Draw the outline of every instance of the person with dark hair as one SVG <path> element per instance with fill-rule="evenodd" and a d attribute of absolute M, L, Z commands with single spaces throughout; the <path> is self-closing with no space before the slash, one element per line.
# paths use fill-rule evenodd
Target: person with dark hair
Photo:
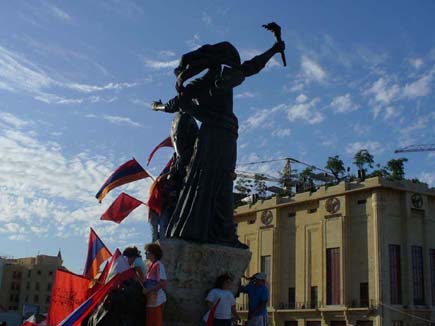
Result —
<path fill-rule="evenodd" d="M 164 306 L 167 300 L 166 295 L 163 289 L 165 289 L 167 285 L 167 278 L 164 266 L 160 260 L 162 258 L 163 254 L 162 250 L 159 244 L 155 243 L 150 243 L 145 246 L 145 251 L 146 257 L 149 262 L 149 264 L 146 275 L 144 294 L 147 296 L 147 310 L 146 316 L 147 320 L 146 325 L 159 326 L 163 326 L 163 314 Z"/>
<path fill-rule="evenodd" d="M 139 251 L 137 247 L 133 246 L 135 247 L 129 247 L 125 248 L 123 252 L 123 256 L 127 259 L 130 266 L 135 268 L 137 274 L 139 279 L 142 283 L 145 281 L 146 268 Z"/>
<path fill-rule="evenodd" d="M 277 53 L 282 52 L 286 46 L 281 40 L 262 54 L 242 63 L 237 49 L 230 42 L 223 42 L 211 45 L 205 45 L 196 50 L 183 55 L 178 66 L 175 70 L 176 78 L 176 89 L 179 94 L 164 105 L 161 101 L 152 103 L 153 110 L 168 112 L 185 112 L 201 122 L 184 182 L 175 208 L 168 225 L 167 236 L 203 243 L 216 243 L 235 247 L 248 248 L 239 241 L 234 227 L 233 208 L 233 183 L 237 151 L 238 121 L 233 111 L 233 89 L 242 83 L 246 77 L 254 75 L 263 69 L 268 61 Z M 183 83 L 205 70 L 205 74 L 184 86 Z"/>
<path fill-rule="evenodd" d="M 211 311 L 212 308 L 216 305 L 214 310 L 213 323 L 214 326 L 231 326 L 233 316 L 239 320 L 239 316 L 237 315 L 235 299 L 233 293 L 229 290 L 233 279 L 229 274 L 223 274 L 218 276 L 215 282 L 214 287 L 208 294 L 206 298 L 206 301 Z M 205 319 L 211 318 L 206 314 Z"/>

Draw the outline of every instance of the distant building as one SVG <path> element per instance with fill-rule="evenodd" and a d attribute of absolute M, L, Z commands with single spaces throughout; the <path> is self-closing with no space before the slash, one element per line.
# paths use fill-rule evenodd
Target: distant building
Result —
<path fill-rule="evenodd" d="M 237 208 L 235 217 L 240 240 L 248 245 L 253 254 L 247 273 L 251 275 L 259 271 L 267 272 L 271 296 L 269 309 L 269 325 L 288 326 L 419 326 L 435 324 L 435 189 L 429 189 L 427 185 L 408 182 L 393 182 L 378 178 L 372 178 L 360 183 L 343 183 L 329 188 L 323 187 L 312 193 L 306 192 L 290 197 L 278 197 Z M 247 298 L 243 294 L 238 300 L 238 309 L 246 318 Z"/>
<path fill-rule="evenodd" d="M 0 258 L 0 310 L 15 311 L 22 313 L 24 304 L 39 306 L 39 312 L 47 312 L 49 307 L 51 291 L 54 281 L 57 267 L 61 269 L 63 262 L 60 250 L 57 256 L 39 255 L 33 257 L 13 259 L 9 258 Z"/>

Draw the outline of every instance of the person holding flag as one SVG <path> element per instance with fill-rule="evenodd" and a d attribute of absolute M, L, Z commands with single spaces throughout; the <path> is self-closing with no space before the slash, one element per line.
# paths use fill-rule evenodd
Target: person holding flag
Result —
<path fill-rule="evenodd" d="M 129 247 L 125 248 L 122 254 L 127 259 L 130 266 L 134 268 L 135 268 L 138 278 L 142 284 L 143 284 L 145 280 L 146 268 L 139 251 L 137 247 Z"/>
<path fill-rule="evenodd" d="M 167 285 L 167 278 L 164 266 L 160 260 L 162 258 L 163 254 L 162 250 L 159 244 L 153 243 L 145 245 L 145 251 L 146 257 L 149 262 L 149 266 L 147 270 L 145 284 L 145 288 L 143 292 L 147 297 L 146 320 L 146 325 L 159 326 L 163 326 L 163 312 L 165 304 L 167 300 L 166 295 L 163 289 L 165 289 Z"/>
<path fill-rule="evenodd" d="M 232 326 L 232 319 L 233 315 L 236 319 L 240 319 L 237 313 L 236 308 L 236 302 L 233 294 L 230 290 L 231 283 L 233 279 L 229 274 L 225 273 L 217 277 L 214 287 L 208 294 L 206 298 L 206 301 L 210 309 L 210 311 L 207 317 L 207 325 L 220 326 Z"/>

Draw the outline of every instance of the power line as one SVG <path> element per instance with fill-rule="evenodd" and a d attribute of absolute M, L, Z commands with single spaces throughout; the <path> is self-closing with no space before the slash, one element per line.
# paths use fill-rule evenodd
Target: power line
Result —
<path fill-rule="evenodd" d="M 284 157 L 286 158 L 273 159 L 260 161 L 250 162 L 246 162 L 235 164 L 238 166 L 244 166 L 251 165 L 262 164 L 280 161 L 285 161 L 289 160 L 295 163 L 298 163 L 303 165 L 323 172 L 327 174 L 327 175 L 331 175 L 330 172 L 323 169 L 317 167 L 311 164 L 289 157 Z"/>

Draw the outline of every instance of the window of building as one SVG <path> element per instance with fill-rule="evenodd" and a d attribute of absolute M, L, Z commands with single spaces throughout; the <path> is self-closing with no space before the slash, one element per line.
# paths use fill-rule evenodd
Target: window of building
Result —
<path fill-rule="evenodd" d="M 30 288 L 30 282 L 27 282 L 26 287 L 27 290 L 31 289 Z"/>
<path fill-rule="evenodd" d="M 27 272 L 28 275 L 26 276 L 31 277 L 31 270 L 28 270 L 28 274 Z"/>
<path fill-rule="evenodd" d="M 37 273 L 38 277 L 39 276 L 42 274 L 41 270 L 38 270 Z"/>
<path fill-rule="evenodd" d="M 309 209 L 307 210 L 308 214 L 312 214 L 317 212 L 317 208 L 311 208 L 313 209 Z"/>
<path fill-rule="evenodd" d="M 340 248 L 328 248 L 326 251 L 326 259 L 327 281 L 327 305 L 335 305 L 340 304 L 340 294 L 341 290 L 340 283 Z"/>
<path fill-rule="evenodd" d="M 255 216 L 254 218 L 249 219 L 247 222 L 247 224 L 255 224 L 256 220 Z"/>
<path fill-rule="evenodd" d="M 50 302 L 51 297 L 49 296 L 47 296 L 46 299 L 45 303 L 47 304 L 51 303 Z"/>
<path fill-rule="evenodd" d="M 10 294 L 9 301 L 13 302 L 14 298 L 13 294 Z"/>
<path fill-rule="evenodd" d="M 391 304 L 402 304 L 402 300 L 401 277 L 401 252 L 400 245 L 396 245 L 390 244 L 389 247 L 389 263 L 390 285 L 390 300 Z"/>
<path fill-rule="evenodd" d="M 332 326 L 346 326 L 346 321 L 338 320 L 340 321 L 334 320 L 336 321 L 332 320 L 329 325 Z"/>
<path fill-rule="evenodd" d="M 360 320 L 356 322 L 356 326 L 373 326 L 373 321 L 361 320 Z"/>
<path fill-rule="evenodd" d="M 25 299 L 25 303 L 29 303 L 29 295 L 26 295 Z"/>
<path fill-rule="evenodd" d="M 19 302 L 19 295 L 15 295 L 14 301 L 17 302 Z"/>
<path fill-rule="evenodd" d="M 35 285 L 35 290 L 40 290 L 40 286 L 39 282 L 36 282 Z"/>
<path fill-rule="evenodd" d="M 52 283 L 48 283 L 47 286 L 47 291 L 51 291 L 52 287 Z"/>
<path fill-rule="evenodd" d="M 306 321 L 306 326 L 321 326 L 321 321 Z"/>
<path fill-rule="evenodd" d="M 362 283 L 360 283 L 360 306 L 363 307 L 368 307 L 369 305 L 369 290 L 367 281 Z"/>
<path fill-rule="evenodd" d="M 12 282 L 11 284 L 11 288 L 9 289 L 14 290 L 15 290 L 15 282 Z"/>
<path fill-rule="evenodd" d="M 312 288 L 311 286 L 310 297 L 310 308 L 313 309 L 317 308 L 318 304 L 318 288 L 317 286 L 313 286 Z"/>
<path fill-rule="evenodd" d="M 271 271 L 271 256 L 269 255 L 265 255 L 267 256 L 261 256 L 261 272 L 266 273 L 267 277 L 267 281 L 270 285 Z"/>
<path fill-rule="evenodd" d="M 423 260 L 423 252 L 422 247 L 418 246 L 412 246 L 412 258 L 413 278 L 413 282 L 414 304 L 417 305 L 425 305 L 424 281 Z"/>
<path fill-rule="evenodd" d="M 16 271 L 13 271 L 12 276 L 13 279 L 15 279 L 17 274 Z"/>
<path fill-rule="evenodd" d="M 296 216 L 296 212 L 289 212 L 288 215 L 289 218 L 292 218 Z"/>
<path fill-rule="evenodd" d="M 365 199 L 361 199 L 357 201 L 357 204 L 360 205 L 366 204 L 367 200 Z"/>
<path fill-rule="evenodd" d="M 48 274 L 50 276 L 54 275 L 53 274 L 53 271 L 49 271 Z"/>
<path fill-rule="evenodd" d="M 393 320 L 392 322 L 392 326 L 402 326 L 404 325 L 403 321 L 399 320 Z"/>
<path fill-rule="evenodd" d="M 431 287 L 431 297 L 432 305 L 435 306 L 435 249 L 430 249 L 429 252 L 429 261 L 430 269 Z"/>
<path fill-rule="evenodd" d="M 295 297 L 295 289 L 294 287 L 290 287 L 288 290 L 288 297 L 289 309 L 295 309 L 296 304 Z"/>
<path fill-rule="evenodd" d="M 298 322 L 295 320 L 291 320 L 293 321 L 286 321 L 284 322 L 284 326 L 298 326 Z"/>
<path fill-rule="evenodd" d="M 21 279 L 22 275 L 22 273 L 21 272 L 17 272 L 17 278 L 20 279 Z"/>
<path fill-rule="evenodd" d="M 39 297 L 36 293 L 33 298 L 33 302 L 36 303 L 40 302 L 39 301 Z"/>

